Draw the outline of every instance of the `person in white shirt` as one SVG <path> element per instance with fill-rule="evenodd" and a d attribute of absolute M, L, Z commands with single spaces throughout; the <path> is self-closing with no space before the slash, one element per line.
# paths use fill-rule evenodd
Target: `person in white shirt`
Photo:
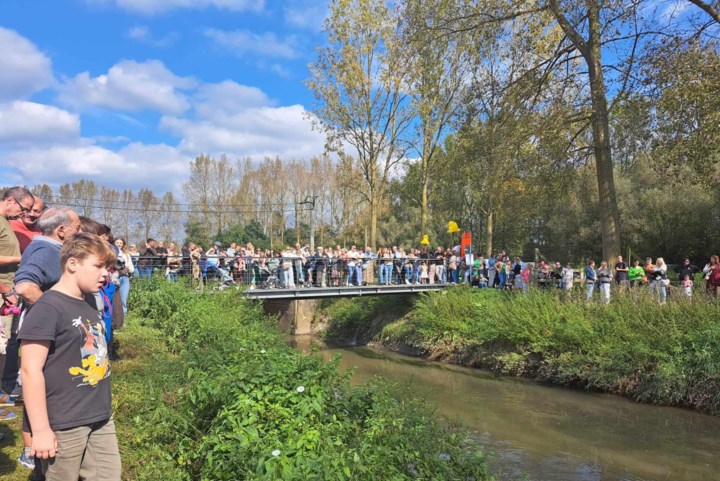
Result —
<path fill-rule="evenodd" d="M 359 286 L 361 283 L 362 269 L 360 266 L 359 275 L 358 274 L 357 266 L 362 264 L 358 260 L 360 256 L 359 252 L 357 250 L 355 245 L 352 245 L 350 250 L 347 253 L 347 265 L 348 273 L 346 281 L 347 286 L 354 285 Z"/>
<path fill-rule="evenodd" d="M 573 288 L 574 282 L 574 271 L 572 267 L 571 263 L 567 263 L 566 267 L 562 271 L 562 276 L 563 287 L 566 293 L 571 293 Z"/>

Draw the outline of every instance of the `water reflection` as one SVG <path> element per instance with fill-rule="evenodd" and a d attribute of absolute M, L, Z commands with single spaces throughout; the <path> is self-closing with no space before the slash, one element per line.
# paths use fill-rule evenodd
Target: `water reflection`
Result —
<path fill-rule="evenodd" d="M 619 397 L 545 386 L 522 380 L 494 376 L 485 372 L 429 362 L 363 347 L 342 349 L 331 348 L 320 344 L 322 357 L 330 358 L 336 353 L 342 353 L 341 367 L 345 369 L 355 368 L 353 383 L 363 383 L 378 373 L 394 381 L 412 380 L 414 385 L 428 389 L 428 398 L 438 404 L 441 413 L 461 420 L 476 433 L 484 446 L 493 452 L 500 479 L 517 479 L 525 473 L 529 481 L 707 481 L 720 479 L 720 419 L 680 409 L 638 404 Z M 309 351 L 314 338 L 296 338 L 298 350 Z"/>

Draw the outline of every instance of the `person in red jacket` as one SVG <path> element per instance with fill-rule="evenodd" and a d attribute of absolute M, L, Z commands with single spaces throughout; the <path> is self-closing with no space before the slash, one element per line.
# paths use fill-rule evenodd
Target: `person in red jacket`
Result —
<path fill-rule="evenodd" d="M 43 200 L 35 195 L 33 206 L 29 211 L 22 213 L 20 217 L 9 221 L 10 225 L 18 240 L 21 254 L 23 253 L 35 236 L 42 235 L 37 225 L 37 221 L 44 211 L 46 206 Z"/>
<path fill-rule="evenodd" d="M 717 297 L 720 290 L 720 260 L 718 255 L 712 255 L 710 261 L 703 270 L 705 274 L 707 293 L 714 297 Z"/>

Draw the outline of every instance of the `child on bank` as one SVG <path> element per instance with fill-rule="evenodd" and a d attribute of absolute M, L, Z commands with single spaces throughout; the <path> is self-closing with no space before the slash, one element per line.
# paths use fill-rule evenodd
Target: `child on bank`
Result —
<path fill-rule="evenodd" d="M 692 279 L 690 279 L 690 276 L 686 274 L 681 282 L 681 287 L 685 296 L 689 297 L 687 298 L 692 298 L 692 291 L 694 283 Z"/>
<path fill-rule="evenodd" d="M 119 481 L 121 476 L 121 464 L 114 423 L 112 417 L 110 373 L 104 323 L 93 296 L 104 284 L 108 275 L 108 267 L 115 264 L 115 254 L 108 243 L 94 234 L 80 233 L 65 241 L 61 251 L 61 265 L 62 275 L 58 283 L 43 295 L 28 312 L 18 334 L 21 343 L 23 391 L 26 426 L 32 434 L 31 454 L 41 461 L 43 473 L 47 481 L 90 480 Z"/>

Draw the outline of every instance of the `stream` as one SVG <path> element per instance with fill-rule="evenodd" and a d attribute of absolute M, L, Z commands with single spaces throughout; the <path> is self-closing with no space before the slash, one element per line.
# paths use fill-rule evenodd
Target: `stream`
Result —
<path fill-rule="evenodd" d="M 526 479 L 530 481 L 705 481 L 720 480 L 720 419 L 687 410 L 636 403 L 621 397 L 542 385 L 531 381 L 500 376 L 484 371 L 422 360 L 367 347 L 339 348 L 328 346 L 315 337 L 295 337 L 292 342 L 300 351 L 309 352 L 313 343 L 320 347 L 320 354 L 328 359 L 337 353 L 342 354 L 341 369 L 354 369 L 353 384 L 360 384 L 379 374 L 392 381 L 411 381 L 415 387 L 427 392 L 428 399 L 437 405 L 439 413 L 463 422 L 480 441 L 485 451 L 491 454 L 493 467 L 499 480 Z"/>

